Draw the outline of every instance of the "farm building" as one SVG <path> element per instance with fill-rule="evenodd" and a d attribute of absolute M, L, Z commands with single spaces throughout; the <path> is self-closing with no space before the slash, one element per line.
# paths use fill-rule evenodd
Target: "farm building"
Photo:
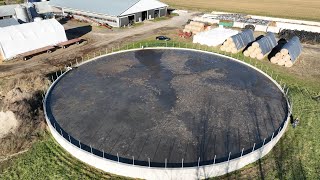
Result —
<path fill-rule="evenodd" d="M 0 28 L 0 61 L 10 59 L 16 57 L 20 54 L 35 50 L 43 47 L 56 45 L 56 44 L 67 41 L 67 39 L 64 28 L 58 21 L 54 19 L 46 20 L 37 22 L 27 23 L 11 26 Z"/>
<path fill-rule="evenodd" d="M 51 0 L 49 4 L 55 7 L 61 8 L 64 14 L 68 14 L 72 15 L 76 18 L 83 19 L 83 20 L 90 19 L 96 21 L 100 23 L 106 23 L 111 26 L 115 27 L 119 27 L 126 26 L 131 23 L 143 21 L 147 19 L 152 19 L 156 17 L 166 16 L 167 10 L 168 5 L 161 2 L 157 0 L 123 0 L 119 1 L 103 0 L 93 0 L 89 1 L 85 0 Z"/>

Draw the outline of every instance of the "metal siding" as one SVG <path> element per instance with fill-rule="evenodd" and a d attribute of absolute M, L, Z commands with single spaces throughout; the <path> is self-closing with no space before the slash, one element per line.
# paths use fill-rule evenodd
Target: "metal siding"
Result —
<path fill-rule="evenodd" d="M 136 22 L 139 22 L 139 18 L 142 18 L 142 12 L 137 12 L 139 13 L 135 13 L 135 18 Z"/>
<path fill-rule="evenodd" d="M 120 27 L 125 26 L 127 26 L 129 23 L 129 18 L 127 17 L 121 17 L 123 18 L 119 18 L 121 23 L 120 22 Z"/>
<path fill-rule="evenodd" d="M 153 8 L 152 10 L 148 10 L 148 19 L 150 19 L 150 15 L 151 15 L 151 19 L 155 18 L 154 17 L 154 12 L 155 10 Z"/>
<path fill-rule="evenodd" d="M 167 15 L 166 14 L 166 12 L 167 8 L 163 8 L 165 9 L 160 9 L 160 17 Z"/>

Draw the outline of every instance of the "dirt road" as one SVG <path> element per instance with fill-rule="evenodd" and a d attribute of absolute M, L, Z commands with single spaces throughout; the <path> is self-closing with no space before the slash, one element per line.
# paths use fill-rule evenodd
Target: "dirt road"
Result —
<path fill-rule="evenodd" d="M 43 54 L 35 57 L 27 61 L 16 60 L 7 62 L 0 65 L 0 78 L 20 73 L 26 73 L 37 70 L 41 70 L 46 71 L 59 67 L 64 66 L 66 62 L 72 61 L 75 57 L 79 57 L 84 54 L 105 48 L 116 46 L 123 43 L 134 41 L 145 38 L 154 34 L 163 31 L 161 30 L 176 29 L 181 27 L 196 13 L 182 13 L 178 16 L 172 17 L 171 19 L 155 22 L 151 21 L 147 21 L 142 25 L 138 25 L 137 27 L 127 28 L 121 28 L 112 30 L 96 27 L 92 27 L 88 24 L 81 23 L 77 22 L 67 22 L 64 24 L 68 37 L 75 37 L 79 35 L 86 39 L 88 39 L 88 43 L 83 45 L 77 46 L 72 46 L 66 49 L 59 49 L 54 52 L 50 54 Z M 68 31 L 72 33 L 68 35 Z"/>

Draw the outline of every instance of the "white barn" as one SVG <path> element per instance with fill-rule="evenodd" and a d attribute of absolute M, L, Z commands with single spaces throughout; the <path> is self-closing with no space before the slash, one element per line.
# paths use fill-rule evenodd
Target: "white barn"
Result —
<path fill-rule="evenodd" d="M 15 57 L 20 54 L 30 51 L 48 46 L 56 45 L 62 42 L 67 41 L 67 39 L 64 28 L 58 21 L 54 19 L 46 20 L 36 22 L 28 23 L 0 28 L 0 60 L 6 60 L 11 59 Z"/>
<path fill-rule="evenodd" d="M 147 19 L 152 19 L 158 17 L 167 16 L 167 11 L 168 5 L 157 0 L 89 0 L 52 0 L 48 3 L 54 7 L 61 8 L 65 14 L 78 15 L 82 16 L 101 22 L 106 23 L 114 27 L 120 27 L 125 26 L 132 22 L 139 22 L 143 21 Z"/>

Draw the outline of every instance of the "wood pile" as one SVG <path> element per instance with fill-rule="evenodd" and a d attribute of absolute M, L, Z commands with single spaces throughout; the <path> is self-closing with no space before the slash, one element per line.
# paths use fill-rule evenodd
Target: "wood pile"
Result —
<path fill-rule="evenodd" d="M 205 30 L 205 23 L 198 22 L 192 21 L 191 20 L 190 24 L 186 25 L 184 30 L 183 31 L 183 32 L 187 32 L 189 33 L 191 32 L 192 34 L 196 34 Z"/>
<path fill-rule="evenodd" d="M 278 52 L 275 56 L 270 59 L 271 63 L 280 65 L 281 66 L 290 67 L 294 66 L 293 65 L 297 60 L 301 54 L 302 50 L 302 46 L 298 37 L 296 36 L 289 41 L 289 42 L 284 45 L 280 52 Z"/>
<path fill-rule="evenodd" d="M 253 43 L 252 44 L 248 49 L 244 51 L 244 56 L 259 59 L 257 60 L 261 60 L 266 56 L 277 46 L 277 42 L 274 34 L 270 32 L 266 34 L 266 36 L 260 39 Z"/>
<path fill-rule="evenodd" d="M 246 30 L 242 32 L 233 36 L 232 36 L 226 40 L 220 48 L 221 51 L 230 52 L 234 54 L 235 54 L 244 49 L 247 45 L 255 40 L 254 38 L 253 31 L 251 30 Z"/>

